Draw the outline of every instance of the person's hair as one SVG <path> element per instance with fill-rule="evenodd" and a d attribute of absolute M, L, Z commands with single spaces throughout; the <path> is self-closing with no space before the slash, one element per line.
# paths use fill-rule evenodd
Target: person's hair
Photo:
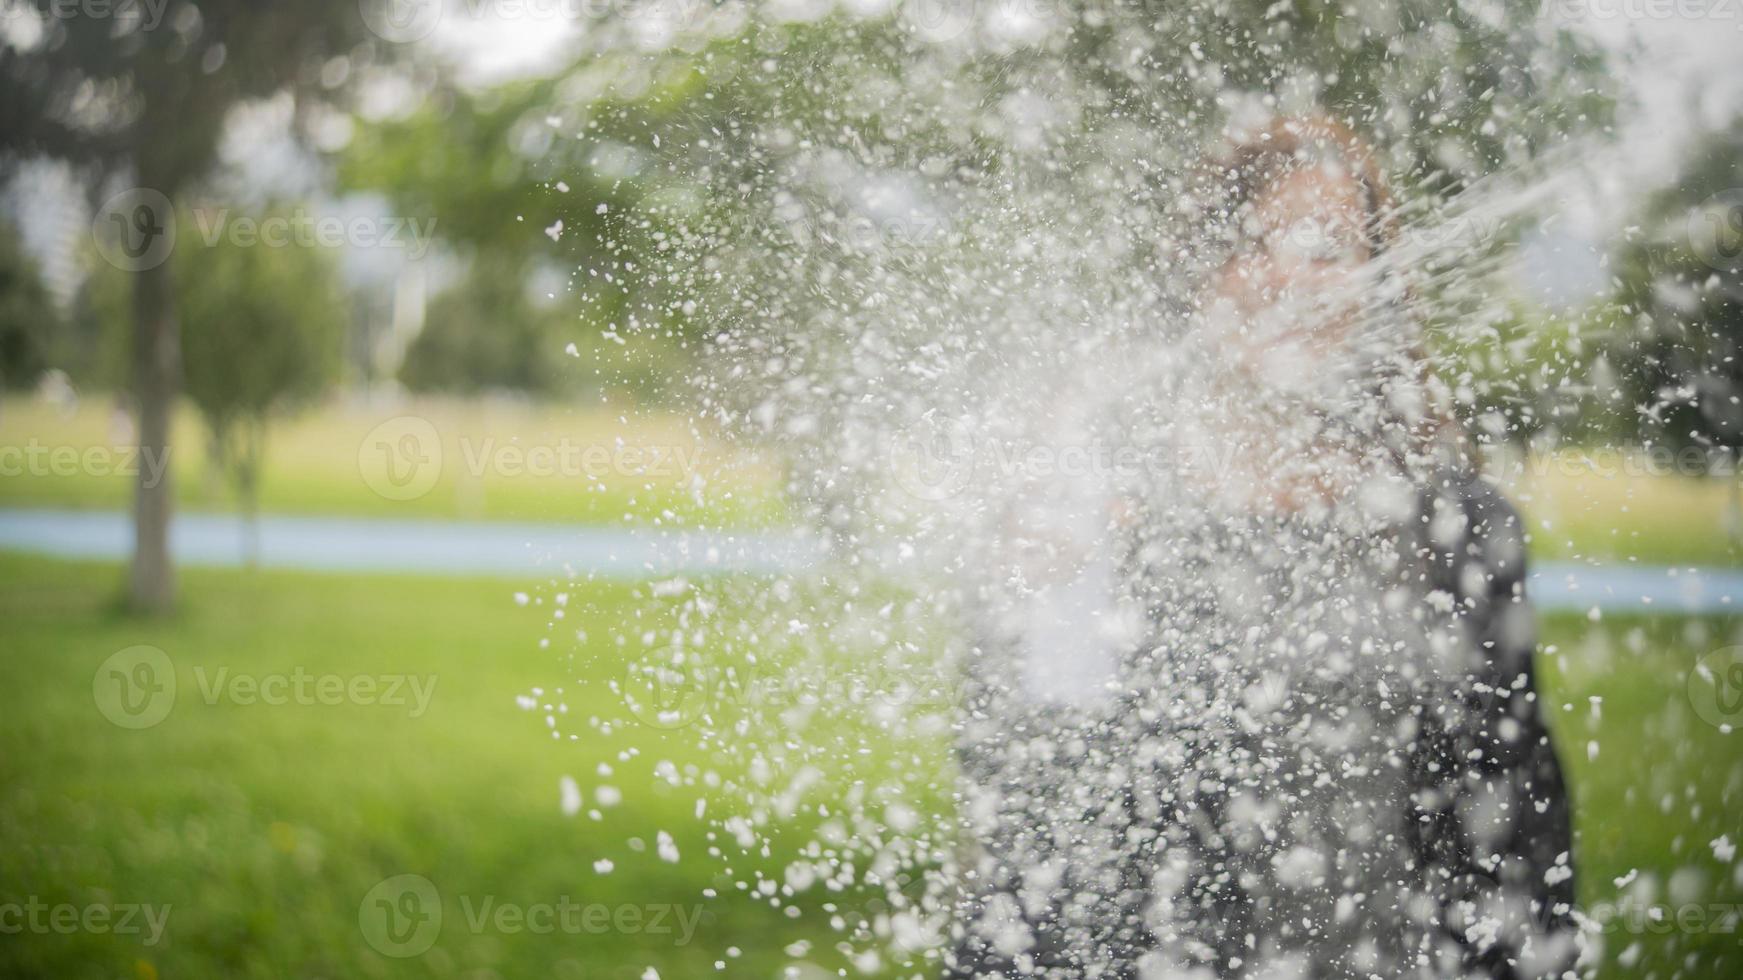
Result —
<path fill-rule="evenodd" d="M 1275 118 L 1261 127 L 1236 133 L 1213 159 L 1219 193 L 1207 202 L 1226 220 L 1240 220 L 1243 210 L 1257 203 L 1279 181 L 1306 168 L 1331 164 L 1341 165 L 1364 192 L 1362 234 L 1374 260 L 1398 237 L 1397 204 L 1381 166 L 1369 143 L 1352 128 L 1324 114 Z M 1400 348 L 1389 369 L 1381 372 L 1395 380 L 1408 378 L 1426 398 L 1425 415 L 1408 424 L 1407 446 L 1392 447 L 1399 458 L 1437 449 L 1458 467 L 1471 465 L 1467 435 L 1449 407 L 1449 394 L 1433 373 L 1428 355 L 1418 339 Z"/>
<path fill-rule="evenodd" d="M 1265 191 L 1287 176 L 1306 168 L 1330 163 L 1342 166 L 1363 190 L 1364 238 L 1373 254 L 1378 254 L 1392 241 L 1396 230 L 1394 197 L 1373 150 L 1361 136 L 1348 126 L 1328 116 L 1319 114 L 1277 118 L 1261 128 L 1236 133 L 1214 162 L 1220 174 L 1220 199 L 1212 203 L 1229 216 L 1256 202 Z"/>

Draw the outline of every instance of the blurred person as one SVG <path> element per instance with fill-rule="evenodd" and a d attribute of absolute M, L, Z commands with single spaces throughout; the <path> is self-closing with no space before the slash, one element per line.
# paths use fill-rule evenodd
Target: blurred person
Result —
<path fill-rule="evenodd" d="M 1228 241 L 1228 256 L 1207 275 L 1188 360 L 1197 363 L 1133 437 L 1225 452 L 1177 454 L 1186 464 L 1108 506 L 1109 526 L 1122 527 L 1119 581 L 1104 607 L 1143 606 L 1149 634 L 1123 657 L 1099 706 L 1062 705 L 997 675 L 973 677 L 960 757 L 975 848 L 964 861 L 965 895 L 951 975 L 1082 977 L 1566 977 L 1576 957 L 1570 809 L 1556 756 L 1538 712 L 1522 526 L 1516 513 L 1472 468 L 1413 332 L 1403 274 L 1390 260 L 1394 206 L 1371 152 L 1346 126 L 1319 117 L 1279 120 L 1234 141 L 1217 165 L 1205 208 Z M 988 630 L 987 646 L 1024 643 Z"/>

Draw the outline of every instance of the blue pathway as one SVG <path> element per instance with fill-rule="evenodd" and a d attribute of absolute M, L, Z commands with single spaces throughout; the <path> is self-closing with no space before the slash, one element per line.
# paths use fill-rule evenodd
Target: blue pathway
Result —
<path fill-rule="evenodd" d="M 816 546 L 795 535 L 638 531 L 573 525 L 268 516 L 259 522 L 262 566 L 325 571 L 425 573 L 443 575 L 600 577 L 634 579 L 677 573 L 726 572 L 770 573 L 804 567 L 816 557 Z M 1743 569 L 1604 565 L 1546 562 L 1536 565 L 1530 586 L 1535 603 L 1544 610 L 1627 612 L 1728 612 L 1743 608 Z M 127 514 L 114 512 L 0 509 L 0 549 L 74 559 L 123 559 L 131 552 L 131 530 Z M 243 563 L 241 520 L 231 515 L 183 514 L 173 524 L 172 550 L 179 564 L 233 568 Z"/>

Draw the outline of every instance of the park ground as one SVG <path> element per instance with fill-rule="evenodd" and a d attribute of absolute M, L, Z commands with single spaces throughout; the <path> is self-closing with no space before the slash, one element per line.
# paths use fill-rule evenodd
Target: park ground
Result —
<path fill-rule="evenodd" d="M 610 626 L 648 601 L 632 584 L 572 586 L 570 626 L 588 633 L 598 658 L 542 648 L 550 617 L 516 601 L 514 582 L 189 570 L 183 609 L 172 619 L 141 622 L 114 609 L 115 567 L 0 555 L 0 771 L 0 903 L 151 905 L 170 909 L 162 937 L 48 930 L 0 936 L 0 975 L 24 977 L 639 977 L 651 966 L 664 978 L 716 975 L 770 978 L 799 958 L 835 966 L 830 920 L 852 897 L 802 892 L 785 911 L 737 893 L 709 845 L 692 809 L 697 793 L 656 776 L 656 760 L 695 761 L 680 734 L 648 728 L 611 741 L 557 738 L 517 698 L 557 686 L 576 717 L 609 706 Z M 1543 699 L 1569 770 L 1579 830 L 1579 893 L 1589 909 L 1628 895 L 1676 910 L 1699 905 L 1702 924 L 1619 919 L 1606 937 L 1605 978 L 1723 978 L 1743 974 L 1743 930 L 1713 914 L 1743 904 L 1743 887 L 1711 842 L 1743 840 L 1743 754 L 1737 738 L 1697 716 L 1686 691 L 1690 672 L 1706 653 L 1743 641 L 1739 618 L 1577 618 L 1551 618 L 1543 631 Z M 222 668 L 239 675 L 415 676 L 435 684 L 427 703 L 269 704 L 203 693 Z M 690 940 L 641 928 L 542 933 L 470 923 L 485 898 L 526 908 L 567 898 L 580 905 L 702 908 Z M 111 654 L 143 643 L 167 652 L 179 677 L 176 706 L 160 724 L 134 731 L 112 723 L 98 706 L 92 683 Z M 419 873 L 440 889 L 446 919 L 438 940 L 422 954 L 399 959 L 374 949 L 359 924 L 363 899 L 379 881 Z M 572 775 L 593 800 L 599 764 L 610 765 L 623 801 L 600 816 L 563 814 L 560 781 Z M 685 857 L 673 864 L 653 857 L 662 830 Z M 943 746 L 923 764 L 947 767 Z"/>
<path fill-rule="evenodd" d="M 378 405 L 334 402 L 270 426 L 260 481 L 260 511 L 269 513 L 392 518 L 541 521 L 619 525 L 668 515 L 694 522 L 747 526 L 778 518 L 774 472 L 765 464 L 727 450 L 713 434 L 674 414 L 630 407 L 536 405 L 513 400 L 427 400 Z M 0 399 L 0 506 L 125 510 L 130 503 L 136 466 L 128 417 L 109 398 L 91 397 L 62 408 L 33 398 Z M 236 494 L 212 465 L 200 419 L 185 407 L 176 417 L 170 454 L 178 506 L 190 511 L 229 512 L 239 509 Z"/>
<path fill-rule="evenodd" d="M 587 639 L 550 646 L 551 611 L 516 594 L 546 595 L 553 582 L 185 569 L 181 607 L 167 619 L 134 619 L 118 609 L 122 567 L 0 554 L 0 872 L 0 904 L 169 909 L 161 938 L 80 928 L 0 934 L 0 977 L 560 977 L 640 979 L 651 966 L 667 979 L 712 975 L 770 978 L 797 961 L 839 967 L 832 917 L 879 911 L 867 898 L 808 890 L 780 909 L 738 893 L 760 858 L 712 858 L 693 789 L 656 775 L 656 759 L 706 766 L 685 734 L 645 726 L 597 740 L 580 718 L 624 712 L 610 684 L 620 663 L 609 638 L 654 601 L 635 583 L 570 584 L 566 627 Z M 1689 979 L 1743 976 L 1743 885 L 1713 842 L 1743 843 L 1743 737 L 1703 720 L 1688 692 L 1700 659 L 1743 641 L 1743 617 L 1546 618 L 1540 658 L 1544 705 L 1569 771 L 1576 808 L 1580 904 L 1594 911 L 1625 897 L 1669 913 L 1669 921 L 1619 917 L 1606 934 L 1602 978 Z M 776 467 L 725 453 L 709 434 L 659 413 L 496 404 L 421 403 L 380 407 L 331 405 L 274 428 L 261 496 L 265 512 L 442 519 L 559 521 L 603 525 L 658 518 L 743 526 L 782 522 Z M 1619 457 L 1531 459 L 1507 486 L 1529 518 L 1536 557 L 1737 566 L 1733 480 L 1653 475 Z M 125 509 L 132 478 L 84 451 L 127 444 L 113 407 L 90 399 L 69 410 L 14 398 L 0 404 L 0 464 L 40 446 L 37 468 L 0 473 L 0 507 Z M 156 726 L 135 730 L 114 724 L 100 708 L 101 665 L 141 644 L 166 652 L 178 678 L 176 708 Z M 388 956 L 364 934 L 365 895 L 399 874 L 423 875 L 439 890 L 446 922 L 428 951 Z M 209 690 L 217 676 L 407 678 L 435 685 L 421 711 L 414 696 L 281 705 Z M 614 910 L 701 909 L 690 936 L 646 922 L 543 933 L 471 918 L 485 902 L 527 910 L 564 901 Z M 427 492 L 410 498 L 380 480 L 378 429 L 401 439 L 407 417 L 430 423 L 442 461 Z M 177 493 L 187 510 L 230 511 L 236 502 L 209 470 L 195 419 L 178 420 Z M 689 449 L 690 470 L 650 472 L 651 458 L 623 448 Z M 558 690 L 572 720 L 554 738 L 542 705 Z M 585 791 L 588 807 L 564 813 L 563 778 Z M 606 777 L 622 792 L 621 804 L 591 813 Z M 912 764 L 948 771 L 943 740 Z M 42 453 L 69 446 L 81 462 L 60 470 Z M 662 831 L 684 858 L 658 860 Z"/>

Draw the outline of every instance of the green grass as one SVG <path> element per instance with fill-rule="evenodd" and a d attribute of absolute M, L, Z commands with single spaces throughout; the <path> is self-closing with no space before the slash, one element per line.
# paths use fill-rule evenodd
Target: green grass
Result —
<path fill-rule="evenodd" d="M 775 977 L 792 942 L 809 938 L 825 958 L 836 939 L 817 891 L 800 898 L 797 918 L 731 893 L 750 865 L 725 875 L 691 809 L 699 789 L 670 786 L 653 772 L 660 759 L 706 767 L 690 732 L 634 727 L 601 739 L 580 719 L 624 710 L 602 684 L 574 685 L 574 675 L 612 661 L 611 626 L 645 605 L 623 584 L 577 587 L 557 628 L 549 604 L 520 606 L 502 581 L 187 571 L 184 608 L 172 619 L 146 622 L 118 615 L 109 603 L 122 574 L 116 567 L 0 556 L 0 902 L 169 904 L 168 932 L 155 947 L 136 937 L 84 933 L 0 935 L 0 975 L 11 977 L 638 977 L 651 965 L 667 980 L 710 975 L 729 945 L 743 950 L 719 976 Z M 1620 876 L 1657 883 L 1659 901 L 1743 902 L 1743 886 L 1707 843 L 1723 834 L 1743 842 L 1743 738 L 1697 719 L 1683 690 L 1696 657 L 1739 640 L 1739 619 L 1670 618 L 1615 621 L 1556 618 L 1546 623 L 1545 695 L 1570 772 L 1577 808 L 1582 904 L 1615 900 Z M 462 902 L 557 903 L 692 905 L 709 886 L 727 896 L 707 903 L 692 943 L 643 934 L 542 935 L 470 929 Z M 420 718 L 407 706 L 207 703 L 200 684 L 221 667 L 240 675 L 434 676 L 434 695 Z M 1629 935 L 1611 934 L 1604 978 L 1719 978 L 1743 975 L 1743 935 L 1708 932 Z M 432 950 L 404 960 L 383 956 L 367 944 L 358 923 L 362 897 L 384 877 L 423 874 L 442 892 L 445 925 Z M 157 726 L 129 731 L 106 720 L 93 697 L 93 676 L 112 653 L 144 643 L 172 657 L 179 682 L 173 711 Z M 624 798 L 598 821 L 559 812 L 559 778 L 573 775 L 592 807 L 601 762 Z M 569 706 L 558 737 L 514 700 L 537 687 Z M 667 830 L 686 857 L 674 865 L 655 859 L 655 835 Z M 907 766 L 942 766 L 941 740 L 906 761 Z M 1622 967 L 1626 945 L 1638 939 L 1642 949 Z M 592 870 L 600 858 L 616 862 L 610 875 Z M 570 649 L 572 630 L 587 633 L 579 652 Z"/>
<path fill-rule="evenodd" d="M 1738 508 L 1743 496 L 1735 477 L 1703 477 L 1651 474 L 1638 470 L 1635 458 L 1604 452 L 1597 457 L 1607 465 L 1589 467 L 1585 456 L 1577 452 L 1555 457 L 1536 457 L 1526 464 L 1527 470 L 1507 487 L 1508 496 L 1522 509 L 1530 528 L 1532 552 L 1536 558 L 1724 566 L 1743 565 L 1743 514 Z"/>
<path fill-rule="evenodd" d="M 608 524 L 652 517 L 718 524 L 760 524 L 779 518 L 769 469 L 725 450 L 718 441 L 669 413 L 578 406 L 429 400 L 378 408 L 334 403 L 274 423 L 269 432 L 259 494 L 263 512 L 489 520 L 542 520 Z M 129 421 L 108 398 L 88 398 L 66 411 L 31 398 L 0 400 L 0 506 L 123 509 L 129 507 L 137 465 Z M 179 506 L 196 511 L 236 510 L 236 496 L 210 463 L 205 432 L 196 414 L 186 407 L 177 414 L 168 462 Z M 385 481 L 390 452 L 403 486 Z M 427 487 L 410 480 L 421 473 L 432 477 Z"/>
<path fill-rule="evenodd" d="M 1743 842 L 1743 730 L 1743 711 L 1732 718 L 1734 730 L 1728 733 L 1698 716 L 1688 693 L 1689 674 L 1703 657 L 1743 642 L 1743 619 L 1736 617 L 1618 617 L 1594 624 L 1582 617 L 1558 616 L 1547 620 L 1541 662 L 1543 694 L 1575 802 L 1579 898 L 1587 911 L 1628 898 L 1640 909 L 1655 905 L 1672 910 L 1726 905 L 1733 916 L 1743 909 L 1743 862 L 1718 860 L 1710 843 L 1726 834 L 1734 845 Z M 1732 919 L 1728 929 L 1615 924 L 1605 937 L 1606 977 L 1684 978 L 1743 976 L 1743 922 Z"/>
<path fill-rule="evenodd" d="M 537 644 L 547 634 L 545 610 L 518 607 L 504 583 L 189 571 L 186 608 L 171 622 L 142 622 L 115 615 L 106 603 L 115 568 L 0 558 L 0 646 L 5 680 L 0 689 L 0 902 L 135 903 L 172 906 L 166 936 L 156 947 L 115 935 L 0 935 L 0 976 L 23 977 L 539 976 L 636 977 L 649 965 L 668 978 L 706 975 L 730 944 L 747 950 L 735 968 L 768 977 L 782 952 L 758 936 L 797 938 L 819 931 L 815 919 L 794 924 L 748 902 L 712 902 L 689 945 L 649 935 L 472 934 L 461 902 L 544 903 L 696 904 L 717 871 L 690 811 L 697 790 L 672 788 L 653 776 L 654 758 L 684 760 L 681 740 L 644 732 L 645 757 L 621 762 L 616 745 L 552 739 L 541 712 L 518 709 L 516 696 L 564 683 L 560 659 Z M 426 712 L 380 704 L 206 704 L 195 670 L 238 673 L 430 676 L 437 686 Z M 377 881 L 402 873 L 424 874 L 444 895 L 445 924 L 437 947 L 420 957 L 390 960 L 365 945 L 358 906 Z M 148 643 L 171 654 L 180 680 L 174 708 L 156 727 L 128 731 L 105 720 L 93 699 L 92 676 L 113 651 Z M 624 801 L 598 822 L 559 813 L 559 778 L 572 774 L 591 801 L 600 763 L 613 764 Z M 567 623 L 602 638 L 628 590 L 604 585 L 580 596 Z M 671 833 L 688 861 L 668 865 L 651 854 L 658 830 Z M 562 697 L 584 719 L 604 687 L 571 688 Z M 617 862 L 613 874 L 594 873 L 600 858 Z M 644 839 L 650 853 L 633 853 L 630 838 Z"/>

